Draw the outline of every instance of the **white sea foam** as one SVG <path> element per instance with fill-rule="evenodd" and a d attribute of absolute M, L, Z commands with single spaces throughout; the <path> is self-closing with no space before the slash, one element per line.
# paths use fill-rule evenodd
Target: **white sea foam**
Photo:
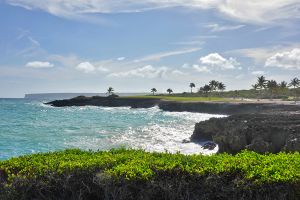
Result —
<path fill-rule="evenodd" d="M 169 116 L 173 119 L 168 119 L 164 121 L 159 123 L 151 122 L 146 125 L 142 127 L 128 127 L 128 130 L 124 133 L 111 138 L 111 143 L 116 144 L 125 144 L 131 147 L 144 149 L 147 151 L 151 151 L 162 152 L 167 151 L 173 153 L 179 152 L 185 154 L 210 154 L 218 152 L 218 146 L 213 150 L 206 150 L 202 148 L 203 143 L 195 143 L 191 142 L 187 143 L 184 143 L 183 140 L 189 139 L 193 132 L 195 123 L 202 121 L 207 120 L 213 117 L 219 118 L 222 117 L 227 117 L 224 115 L 215 115 L 198 113 L 182 112 L 164 112 L 155 107 L 150 109 L 140 109 L 133 112 L 147 112 L 149 116 L 160 115 Z"/>
<path fill-rule="evenodd" d="M 206 150 L 202 148 L 203 144 L 190 142 L 185 144 L 182 140 L 188 140 L 192 134 L 194 129 L 195 123 L 213 118 L 226 117 L 225 115 L 216 115 L 200 113 L 182 112 L 166 112 L 161 110 L 157 107 L 147 108 L 132 109 L 128 107 L 104 107 L 87 106 L 83 107 L 71 107 L 61 108 L 64 112 L 73 116 L 72 120 L 85 116 L 85 117 L 78 121 L 78 128 L 65 128 L 62 135 L 65 147 L 70 148 L 74 148 L 91 149 L 95 150 L 99 149 L 104 150 L 121 146 L 143 149 L 147 151 L 163 152 L 166 151 L 173 153 L 179 152 L 185 154 L 210 154 L 218 152 L 218 146 L 213 150 Z M 45 109 L 49 108 L 43 106 Z"/>

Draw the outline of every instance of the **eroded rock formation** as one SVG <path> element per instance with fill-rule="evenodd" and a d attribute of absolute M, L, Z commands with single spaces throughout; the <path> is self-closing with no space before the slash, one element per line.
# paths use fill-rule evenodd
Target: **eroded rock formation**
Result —
<path fill-rule="evenodd" d="M 255 113 L 257 114 L 245 114 L 233 115 L 226 118 L 213 118 L 207 121 L 204 121 L 196 124 L 194 132 L 191 138 L 192 141 L 211 140 L 219 145 L 219 152 L 237 153 L 242 150 L 246 149 L 261 153 L 268 152 L 276 153 L 280 151 L 300 151 L 300 114 L 282 113 L 271 113 L 261 114 Z"/>

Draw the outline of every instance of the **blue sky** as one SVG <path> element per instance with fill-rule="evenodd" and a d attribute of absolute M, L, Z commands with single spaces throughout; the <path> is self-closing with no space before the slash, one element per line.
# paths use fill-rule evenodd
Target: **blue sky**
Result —
<path fill-rule="evenodd" d="M 230 0 L 147 0 L 143 1 L 127 0 L 112 1 L 100 0 L 0 0 L 0 97 L 22 97 L 26 93 L 59 92 L 105 92 L 110 85 L 118 92 L 147 92 L 153 87 L 157 88 L 159 92 L 165 92 L 167 88 L 172 88 L 174 92 L 188 91 L 189 82 L 194 82 L 198 88 L 212 79 L 216 79 L 225 83 L 228 90 L 250 88 L 258 75 L 264 75 L 269 79 L 290 81 L 293 77 L 300 76 L 300 0 L 282 0 L 264 1 L 254 0 L 250 1 Z"/>

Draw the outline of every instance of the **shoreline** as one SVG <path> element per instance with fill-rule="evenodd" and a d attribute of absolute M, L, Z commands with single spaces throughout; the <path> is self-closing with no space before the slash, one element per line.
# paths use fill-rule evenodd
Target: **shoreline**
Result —
<path fill-rule="evenodd" d="M 300 151 L 300 125 L 300 105 L 295 104 L 267 103 L 261 103 L 213 102 L 191 102 L 169 101 L 160 99 L 146 98 L 131 98 L 122 97 L 118 98 L 100 97 L 78 97 L 73 99 L 61 100 L 56 100 L 45 104 L 56 107 L 75 106 L 94 106 L 115 107 L 128 106 L 132 108 L 150 108 L 157 105 L 162 111 L 177 112 L 192 112 L 197 113 L 220 114 L 227 115 L 230 117 L 222 118 L 212 118 L 206 121 L 200 122 L 195 124 L 194 132 L 191 136 L 191 142 L 212 141 L 219 146 L 219 152 L 237 153 L 243 150 L 249 150 L 261 153 L 269 152 L 276 153 L 282 151 Z"/>

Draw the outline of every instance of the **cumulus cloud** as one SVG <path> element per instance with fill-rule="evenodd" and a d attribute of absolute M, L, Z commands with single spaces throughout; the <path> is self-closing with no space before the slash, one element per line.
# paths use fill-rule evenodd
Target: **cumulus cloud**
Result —
<path fill-rule="evenodd" d="M 287 69 L 300 69 L 300 48 L 295 48 L 289 51 L 279 52 L 270 57 L 266 60 L 265 65 L 267 67 L 277 67 Z"/>
<path fill-rule="evenodd" d="M 252 71 L 251 74 L 254 75 L 265 75 L 265 72 L 263 71 Z"/>
<path fill-rule="evenodd" d="M 96 13 L 116 13 L 141 12 L 149 10 L 176 7 L 190 8 L 199 10 L 208 9 L 212 9 L 228 17 L 241 21 L 253 23 L 268 23 L 283 20 L 300 18 L 300 14 L 299 10 L 300 4 L 299 0 L 271 0 L 273 2 L 257 0 L 246 1 L 236 0 L 189 0 L 143 0 L 144 1 L 128 0 L 111 1 L 103 0 L 62 0 L 57 1 L 49 0 L 6 0 L 9 4 L 23 7 L 27 9 L 39 9 L 57 16 L 72 18 L 70 17 L 76 18 L 76 16 L 80 15 Z"/>
<path fill-rule="evenodd" d="M 233 25 L 235 26 L 230 25 L 226 25 L 212 24 L 208 24 L 210 25 L 206 25 L 205 27 L 210 29 L 213 32 L 218 32 L 230 30 L 235 30 L 243 28 L 246 25 Z"/>
<path fill-rule="evenodd" d="M 85 73 L 92 73 L 98 71 L 102 72 L 106 72 L 110 71 L 108 69 L 103 67 L 103 66 L 96 67 L 92 64 L 89 62 L 81 62 L 83 63 L 79 63 L 76 67 L 77 70 L 82 71 Z"/>
<path fill-rule="evenodd" d="M 107 76 L 112 77 L 132 77 L 149 78 L 163 78 L 168 70 L 168 68 L 164 67 L 155 68 L 151 65 L 146 65 L 146 66 L 138 68 L 133 69 L 126 72 L 122 72 L 112 73 Z"/>
<path fill-rule="evenodd" d="M 224 57 L 217 53 L 212 53 L 208 55 L 200 58 L 200 62 L 203 66 L 215 68 L 224 70 L 231 69 L 235 69 L 237 65 L 238 66 L 241 64 L 235 60 L 237 59 L 231 57 L 228 59 L 224 58 Z"/>
<path fill-rule="evenodd" d="M 54 67 L 54 64 L 53 64 L 49 62 L 35 61 L 31 61 L 33 62 L 29 62 L 24 66 L 32 68 L 50 68 Z"/>
<path fill-rule="evenodd" d="M 207 66 L 204 66 L 195 65 L 191 66 L 194 67 L 192 68 L 198 72 L 210 72 L 210 71 Z"/>

